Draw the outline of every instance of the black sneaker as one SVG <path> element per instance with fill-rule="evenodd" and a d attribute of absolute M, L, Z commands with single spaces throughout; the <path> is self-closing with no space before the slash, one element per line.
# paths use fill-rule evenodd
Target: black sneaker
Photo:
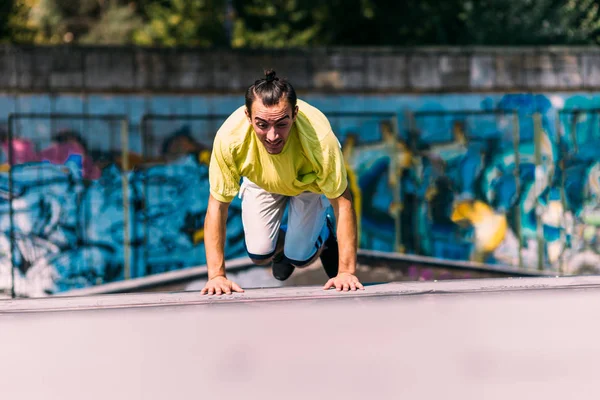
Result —
<path fill-rule="evenodd" d="M 323 245 L 323 249 L 320 255 L 320 259 L 322 263 L 324 269 L 329 278 L 333 278 L 338 275 L 339 267 L 339 249 L 334 227 L 330 217 L 327 214 L 326 220 L 327 226 L 329 229 L 329 236 Z"/>
<path fill-rule="evenodd" d="M 272 268 L 272 273 L 275 278 L 280 281 L 285 281 L 291 276 L 295 269 L 295 267 L 284 259 L 283 251 L 281 253 L 274 256 Z"/>

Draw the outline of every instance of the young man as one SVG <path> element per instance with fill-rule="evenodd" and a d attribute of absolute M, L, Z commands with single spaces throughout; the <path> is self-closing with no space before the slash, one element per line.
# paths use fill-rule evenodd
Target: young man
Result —
<path fill-rule="evenodd" d="M 356 276 L 356 218 L 348 185 L 346 170 L 340 146 L 327 119 L 320 111 L 297 98 L 294 89 L 287 81 L 278 79 L 274 71 L 267 71 L 265 78 L 257 81 L 246 92 L 245 105 L 236 110 L 224 123 L 216 134 L 209 169 L 210 195 L 205 224 L 205 245 L 209 279 L 201 294 L 218 294 L 244 291 L 238 285 L 227 279 L 225 271 L 224 249 L 228 205 L 239 192 L 242 202 L 242 217 L 248 254 L 255 264 L 272 265 L 273 275 L 280 280 L 288 279 L 296 267 L 308 266 L 319 256 L 329 279 L 323 289 L 347 290 L 364 289 Z M 331 203 L 337 222 L 337 235 L 325 212 Z M 287 230 L 281 228 L 282 215 L 289 203 Z"/>

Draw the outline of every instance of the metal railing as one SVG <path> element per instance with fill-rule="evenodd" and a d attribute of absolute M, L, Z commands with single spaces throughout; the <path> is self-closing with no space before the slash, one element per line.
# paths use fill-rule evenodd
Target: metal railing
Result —
<path fill-rule="evenodd" d="M 563 223 L 568 226 L 573 238 L 570 242 L 572 251 L 585 251 L 590 250 L 597 254 L 600 250 L 597 245 L 597 233 L 591 238 L 586 238 L 585 230 L 596 228 L 593 216 L 600 205 L 599 171 L 598 164 L 600 160 L 600 108 L 589 108 L 587 109 L 564 109 L 557 112 L 554 140 L 557 146 L 557 161 L 556 165 L 560 191 L 560 201 L 564 210 L 572 212 L 573 216 L 568 222 L 563 215 Z M 560 254 L 560 273 L 564 272 L 566 247 Z M 584 232 L 579 236 L 577 224 L 584 225 Z M 560 239 L 566 241 L 564 232 Z"/>
<path fill-rule="evenodd" d="M 402 188 L 399 180 L 404 166 L 398 161 L 408 149 L 402 143 L 397 114 L 393 112 L 324 112 L 341 144 L 348 169 L 350 188 L 352 192 L 357 216 L 358 242 L 372 248 L 373 241 L 377 240 L 382 241 L 388 240 L 390 233 L 395 236 L 390 250 L 402 252 L 402 227 L 401 222 L 403 209 L 402 198 Z M 367 191 L 362 190 L 358 177 L 361 172 L 360 155 L 364 152 L 378 152 L 384 159 L 380 160 L 388 166 L 384 169 L 387 173 L 387 186 L 392 192 L 390 206 L 391 218 L 393 222 L 393 232 L 389 232 L 385 230 L 363 229 L 362 220 L 369 220 L 368 212 L 373 211 L 374 207 L 367 205 L 374 194 L 375 187 Z"/>
<path fill-rule="evenodd" d="M 531 258 L 525 263 L 523 257 L 526 239 L 537 244 L 536 269 L 540 271 L 550 269 L 546 247 L 542 193 L 558 187 L 563 210 L 575 213 L 572 196 L 567 186 L 569 173 L 587 180 L 591 166 L 600 159 L 600 109 L 556 111 L 556 125 L 550 128 L 553 112 L 524 114 L 516 110 L 492 110 L 422 111 L 402 115 L 392 112 L 324 112 L 339 139 L 349 167 L 351 183 L 359 214 L 366 209 L 370 212 L 377 208 L 366 198 L 387 197 L 383 211 L 391 229 L 364 229 L 365 214 L 359 222 L 361 242 L 365 249 L 374 249 L 377 241 L 388 243 L 391 252 L 430 256 L 435 255 L 424 250 L 423 237 L 416 231 L 423 216 L 411 211 L 427 200 L 412 194 L 410 185 L 425 185 L 424 164 L 431 162 L 430 156 L 440 157 L 443 146 L 464 143 L 464 152 L 477 147 L 489 168 L 493 155 L 486 146 L 492 142 L 505 153 L 502 160 L 510 165 L 505 170 L 514 181 L 514 198 L 509 199 L 511 206 L 493 210 L 511 218 L 518 245 L 518 268 L 531 271 Z M 22 249 L 31 244 L 22 241 L 23 212 L 21 198 L 27 186 L 21 182 L 21 173 L 33 161 L 60 164 L 69 178 L 89 183 L 99 178 L 97 172 L 85 171 L 85 159 L 76 157 L 58 162 L 46 159 L 55 153 L 44 151 L 56 145 L 73 141 L 83 148 L 100 170 L 116 164 L 120 183 L 120 207 L 123 213 L 123 232 L 112 231 L 121 236 L 122 248 L 117 254 L 122 264 L 122 279 L 128 279 L 158 273 L 162 270 L 150 266 L 148 210 L 153 200 L 148 190 L 148 171 L 157 166 L 168 166 L 187 154 L 193 154 L 199 164 L 208 163 L 214 135 L 229 114 L 144 114 L 141 120 L 141 155 L 132 161 L 128 116 L 120 115 L 67 114 L 55 113 L 14 113 L 9 116 L 7 136 L 7 176 L 5 196 L 8 214 L 8 236 L 12 283 L 11 296 L 15 296 L 15 271 L 31 268 L 32 260 L 23 258 Z M 73 235 L 72 248 L 88 244 L 83 213 L 79 213 L 61 235 Z M 531 222 L 524 238 L 522 202 L 527 195 L 532 196 L 535 223 Z M 376 182 L 364 173 L 363 186 L 359 185 L 359 174 L 372 171 L 375 160 L 381 160 L 379 176 L 386 193 L 378 192 L 376 186 L 364 184 Z M 562 274 L 568 245 L 560 250 L 558 272 Z M 580 182 L 585 188 L 582 203 L 592 201 L 589 184 Z M 49 235 L 51 223 L 40 222 L 35 226 Z M 37 182 L 56 178 L 37 170 Z M 177 261 L 170 268 L 178 270 L 192 265 Z M 568 242 L 567 229 L 563 226 L 560 240 Z M 91 213 L 85 217 L 95 222 L 102 217 Z M 38 158 L 27 159 L 27 146 Z M 136 181 L 140 183 L 142 191 L 134 194 Z M 194 241 L 194 246 L 202 240 L 200 231 Z M 40 202 L 39 213 L 49 213 Z M 571 221 L 568 230 L 575 232 L 575 222 Z M 49 218 L 56 224 L 56 215 L 44 214 Z M 524 121 L 530 131 L 523 136 Z M 490 208 L 496 207 L 484 196 Z M 472 236 L 466 240 L 473 246 Z M 447 169 L 441 176 L 448 178 Z"/>
<path fill-rule="evenodd" d="M 15 221 L 15 201 L 27 192 L 27 185 L 15 185 L 15 170 L 24 171 L 40 163 L 60 165 L 68 182 L 66 191 L 72 190 L 73 181 L 83 182 L 99 178 L 100 169 L 93 158 L 102 155 L 112 158 L 118 154 L 121 173 L 123 220 L 123 269 L 125 279 L 129 278 L 130 264 L 130 250 L 129 197 L 127 180 L 125 173 L 129 168 L 129 151 L 128 118 L 123 115 L 107 115 L 44 113 L 13 113 L 8 116 L 7 145 L 9 234 L 11 266 L 11 297 L 15 297 L 15 270 L 18 264 L 23 270 L 36 260 L 26 259 L 17 247 L 17 229 Z M 87 244 L 85 225 L 81 223 L 80 215 L 64 216 L 65 212 L 74 211 L 78 214 L 81 198 L 72 199 L 76 205 L 75 210 L 52 210 L 50 218 L 56 229 L 67 230 L 71 229 L 75 232 L 60 232 L 66 236 L 73 235 L 70 239 L 62 240 L 65 247 L 70 248 Z M 50 176 L 49 181 L 44 178 L 45 172 L 40 168 L 35 168 L 36 176 L 30 180 L 31 186 L 43 186 L 56 181 L 56 176 Z M 36 231 L 29 233 L 40 234 L 39 240 L 52 234 L 48 222 L 42 220 Z M 58 208 L 65 205 L 60 203 L 66 199 L 58 197 Z M 20 263 L 15 259 L 18 252 L 20 256 Z M 28 212 L 20 205 L 20 212 Z M 67 219 L 66 226 L 62 226 L 63 219 Z M 41 204 L 43 194 L 37 199 Z M 20 247 L 26 246 L 22 242 Z M 22 231 L 19 236 L 25 235 Z"/>
<path fill-rule="evenodd" d="M 516 193 L 520 193 L 520 153 L 518 149 L 520 141 L 519 117 L 516 111 L 508 110 L 432 110 L 409 113 L 407 119 L 407 129 L 415 156 L 415 168 L 418 172 L 414 176 L 417 185 L 427 187 L 427 192 L 434 192 L 450 190 L 453 196 L 459 195 L 471 200 L 479 198 L 475 185 L 480 178 L 473 173 L 473 169 L 485 169 L 494 151 L 512 149 L 514 156 L 514 167 L 511 172 L 514 179 Z M 522 269 L 523 263 L 521 254 L 522 242 L 520 226 L 520 215 L 517 215 L 515 224 L 519 245 L 518 265 Z M 467 157 L 471 157 L 471 168 L 463 168 L 462 173 L 468 176 L 450 177 L 449 173 L 454 172 Z M 416 247 L 422 250 L 424 237 L 415 232 Z M 465 240 L 469 247 L 474 246 L 474 237 L 465 239 L 456 238 L 459 243 Z M 412 226 L 419 227 L 418 213 L 413 213 Z M 464 187 L 465 183 L 463 178 L 468 178 L 471 187 Z M 415 197 L 417 203 L 425 200 L 421 197 Z M 435 205 L 431 205 L 430 213 L 435 211 Z M 428 167 L 431 172 L 425 176 Z M 435 163 L 442 165 L 434 168 Z M 443 181 L 445 186 L 438 187 Z M 438 160 L 431 160 L 432 156 Z M 412 206 L 419 207 L 419 203 Z"/>
<path fill-rule="evenodd" d="M 153 266 L 150 258 L 150 209 L 154 207 L 154 197 L 149 191 L 149 181 L 148 174 L 156 167 L 165 166 L 173 161 L 192 154 L 198 164 L 208 165 L 215 133 L 229 115 L 221 114 L 159 114 L 149 113 L 142 116 L 140 127 L 142 143 L 142 153 L 143 163 L 137 170 L 137 176 L 141 181 L 143 197 L 142 208 L 140 209 L 143 229 L 140 260 L 141 264 L 137 269 L 140 275 L 153 274 L 160 270 Z M 190 239 L 195 246 L 200 243 L 203 236 L 203 226 L 198 222 L 188 229 L 196 231 L 190 234 Z M 203 263 L 202 257 L 196 254 L 196 256 L 177 262 L 178 267 L 172 268 L 185 268 Z M 194 173 L 202 173 L 198 169 Z"/>

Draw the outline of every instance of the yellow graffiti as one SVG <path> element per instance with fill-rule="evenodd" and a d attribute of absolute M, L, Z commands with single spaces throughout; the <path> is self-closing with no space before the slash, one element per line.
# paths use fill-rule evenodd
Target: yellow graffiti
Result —
<path fill-rule="evenodd" d="M 357 222 L 357 240 L 360 244 L 361 227 L 362 203 L 362 197 L 356 174 L 348 163 L 346 163 L 346 166 L 349 183 L 349 187 L 352 195 L 353 201 L 353 205 L 355 210 Z"/>
<path fill-rule="evenodd" d="M 475 242 L 474 240 L 475 251 L 473 257 L 475 261 L 484 261 L 486 255 L 492 252 L 498 248 L 505 238 L 508 226 L 506 216 L 495 212 L 490 206 L 483 202 L 478 200 L 466 200 L 457 203 L 454 207 L 451 216 L 451 220 L 460 225 L 469 225 L 473 227 L 475 231 Z"/>
<path fill-rule="evenodd" d="M 596 199 L 600 198 L 600 163 L 596 162 L 589 170 L 586 183 L 586 195 L 590 196 Z"/>
<path fill-rule="evenodd" d="M 195 231 L 193 235 L 193 244 L 196 245 L 203 242 L 204 240 L 204 229 L 202 228 L 200 229 Z"/>
<path fill-rule="evenodd" d="M 198 162 L 201 164 L 207 165 L 208 166 L 210 162 L 211 152 L 210 150 L 204 150 L 198 153 Z"/>
<path fill-rule="evenodd" d="M 357 135 L 348 133 L 342 145 L 342 150 L 348 173 L 350 188 L 354 198 L 354 205 L 357 217 L 357 223 L 358 237 L 360 241 L 361 231 L 360 222 L 362 218 L 362 194 L 358 182 L 357 174 L 355 168 L 361 168 L 356 165 L 357 160 L 356 153 L 362 154 L 374 152 L 378 154 L 387 154 L 390 158 L 390 164 L 388 178 L 388 187 L 399 194 L 399 198 L 394 198 L 388 209 L 389 213 L 398 217 L 403 208 L 403 204 L 401 198 L 401 191 L 399 179 L 403 174 L 404 170 L 414 167 L 414 160 L 413 155 L 405 142 L 398 140 L 391 124 L 383 122 L 380 127 L 381 129 L 382 139 L 379 143 L 358 144 Z"/>

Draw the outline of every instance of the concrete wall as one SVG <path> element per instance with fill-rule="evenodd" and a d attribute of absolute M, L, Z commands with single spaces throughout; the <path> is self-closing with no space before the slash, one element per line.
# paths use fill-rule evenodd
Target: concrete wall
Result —
<path fill-rule="evenodd" d="M 362 248 L 390 251 L 396 250 L 449 259 L 473 260 L 578 274 L 599 265 L 600 131 L 597 113 L 558 114 L 562 110 L 599 108 L 600 52 L 594 49 L 480 49 L 354 50 L 340 49 L 285 52 L 222 52 L 95 48 L 4 48 L 0 59 L 0 122 L 17 113 L 87 113 L 93 119 L 16 117 L 11 124 L 22 150 L 13 169 L 15 181 L 11 195 L 0 196 L 0 289 L 12 286 L 10 263 L 15 263 L 17 293 L 35 296 L 205 263 L 202 227 L 208 193 L 206 167 L 212 136 L 227 115 L 243 103 L 243 90 L 266 65 L 291 78 L 304 99 L 325 111 L 345 148 L 359 210 Z M 245 254 L 238 199 L 231 208 L 227 254 L 229 259 Z M 55 142 L 53 135 L 66 128 L 80 132 L 87 148 Z M 394 156 L 385 141 L 385 123 L 392 118 L 401 127 Z M 0 152 L 0 193 L 9 194 L 6 142 Z M 16 233 L 14 248 L 10 244 L 9 198 L 13 199 Z M 390 166 L 399 165 L 400 186 L 390 185 Z M 396 230 L 394 195 L 401 199 L 400 232 Z M 129 167 L 123 168 L 123 132 L 127 132 Z M 539 140 L 535 141 L 533 113 L 541 114 Z M 517 129 L 511 116 L 492 116 L 494 109 L 517 113 Z M 154 163 L 151 168 L 140 164 L 143 150 Z M 118 120 L 105 119 L 107 114 L 121 114 L 127 131 Z M 359 112 L 361 116 L 339 116 L 340 112 Z M 169 118 L 147 118 L 152 113 Z"/>
<path fill-rule="evenodd" d="M 272 67 L 282 76 L 288 76 L 299 91 L 312 91 L 378 93 L 393 92 L 536 91 L 569 90 L 592 90 L 600 87 L 600 49 L 593 47 L 550 48 L 546 47 L 500 48 L 383 48 L 372 49 L 324 48 L 301 50 L 182 50 L 109 47 L 5 47 L 0 48 L 0 90 L 14 90 L 36 92 L 142 92 L 147 91 L 179 93 L 224 92 L 240 92 L 261 75 L 263 68 Z"/>

